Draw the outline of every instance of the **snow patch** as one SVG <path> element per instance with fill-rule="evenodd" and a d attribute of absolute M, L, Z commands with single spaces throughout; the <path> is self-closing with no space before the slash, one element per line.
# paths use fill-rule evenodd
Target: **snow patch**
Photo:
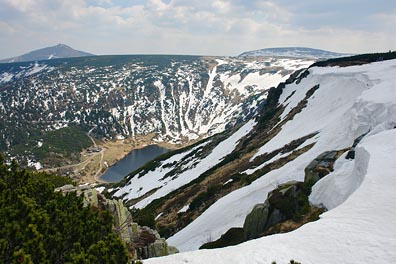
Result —
<path fill-rule="evenodd" d="M 41 65 L 36 62 L 32 68 L 24 75 L 26 76 L 30 76 L 39 72 L 45 69 L 46 67 L 47 69 L 47 65 Z"/>
<path fill-rule="evenodd" d="M 182 213 L 186 212 L 189 208 L 190 204 L 188 204 L 184 206 L 178 211 L 178 213 Z"/>

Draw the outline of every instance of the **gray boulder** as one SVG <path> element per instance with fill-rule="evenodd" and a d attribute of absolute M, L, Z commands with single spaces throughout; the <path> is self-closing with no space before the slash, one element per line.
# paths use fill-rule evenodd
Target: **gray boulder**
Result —
<path fill-rule="evenodd" d="M 261 236 L 270 228 L 284 221 L 292 218 L 300 214 L 301 209 L 308 203 L 307 195 L 304 192 L 303 183 L 294 181 L 291 181 L 280 186 L 269 193 L 265 202 L 264 203 L 255 205 L 251 212 L 246 216 L 243 228 L 246 240 L 254 239 Z"/>
<path fill-rule="evenodd" d="M 267 202 L 260 204 L 256 204 L 250 213 L 246 216 L 243 227 L 245 235 L 245 237 L 247 240 L 255 238 L 265 230 L 266 224 L 267 224 L 270 212 L 270 207 L 268 202 Z"/>

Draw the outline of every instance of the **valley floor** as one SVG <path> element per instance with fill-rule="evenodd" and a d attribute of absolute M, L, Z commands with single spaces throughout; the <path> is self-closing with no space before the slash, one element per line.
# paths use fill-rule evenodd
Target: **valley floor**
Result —
<path fill-rule="evenodd" d="M 90 183 L 103 183 L 104 181 L 100 179 L 101 175 L 105 172 L 107 168 L 113 165 L 130 153 L 133 150 L 142 148 L 149 145 L 155 144 L 168 149 L 176 149 L 188 145 L 187 143 L 179 145 L 168 144 L 164 142 L 159 143 L 152 140 L 150 136 L 143 136 L 133 139 L 129 139 L 109 141 L 101 141 L 95 140 L 96 146 L 95 144 L 96 151 L 89 151 L 90 148 L 82 151 L 81 155 L 81 159 L 79 163 L 54 168 L 44 169 L 46 171 L 51 172 L 55 172 L 62 175 L 68 175 L 79 183 L 81 184 Z"/>

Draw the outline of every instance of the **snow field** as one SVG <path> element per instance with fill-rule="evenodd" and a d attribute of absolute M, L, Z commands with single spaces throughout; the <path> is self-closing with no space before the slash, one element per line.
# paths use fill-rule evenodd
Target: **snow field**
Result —
<path fill-rule="evenodd" d="M 241 227 L 246 216 L 255 204 L 264 202 L 269 191 L 275 189 L 277 185 L 293 180 L 303 181 L 304 177 L 304 169 L 312 160 L 325 151 L 340 149 L 351 146 L 354 139 L 370 130 L 368 137 L 385 129 L 393 128 L 396 124 L 396 88 L 393 82 L 395 71 L 396 61 L 389 61 L 345 68 L 313 68 L 310 75 L 297 86 L 293 84 L 286 87 L 279 102 L 284 102 L 285 98 L 295 90 L 295 94 L 286 103 L 290 105 L 297 105 L 298 101 L 305 97 L 305 93 L 317 83 L 321 86 L 308 101 L 307 107 L 292 120 L 285 124 L 281 132 L 259 150 L 259 154 L 272 151 L 294 140 L 314 132 L 320 132 L 315 138 L 316 142 L 315 146 L 301 156 L 277 170 L 272 171 L 250 185 L 240 189 L 220 199 L 195 220 L 168 240 L 170 244 L 176 246 L 182 251 L 188 251 L 195 250 L 210 238 L 215 240 L 232 227 Z M 312 195 L 311 201 L 320 204 L 328 205 L 330 210 L 343 203 L 358 187 L 364 176 L 364 171 L 361 166 L 357 167 L 355 163 L 364 158 L 364 151 L 360 151 L 359 157 L 353 162 L 339 160 L 336 164 L 335 178 L 322 179 L 328 183 L 319 182 Z M 326 191 L 320 186 L 331 184 L 332 188 Z"/>

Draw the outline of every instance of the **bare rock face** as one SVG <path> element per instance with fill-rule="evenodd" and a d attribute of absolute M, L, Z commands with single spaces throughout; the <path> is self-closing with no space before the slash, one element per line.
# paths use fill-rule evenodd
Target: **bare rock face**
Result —
<path fill-rule="evenodd" d="M 338 151 L 328 151 L 321 154 L 310 163 L 305 169 L 305 177 L 304 181 L 307 182 L 311 182 L 315 183 L 318 181 L 333 170 L 333 165 L 338 156 Z"/>
<path fill-rule="evenodd" d="M 171 254 L 178 253 L 178 250 L 174 247 L 169 247 L 165 239 L 160 237 L 157 231 L 145 226 L 141 227 L 137 223 L 133 222 L 132 216 L 127 207 L 126 208 L 121 200 L 107 199 L 95 189 L 87 185 L 79 186 L 66 185 L 54 190 L 56 191 L 64 193 L 76 192 L 76 195 L 83 196 L 84 207 L 89 205 L 100 210 L 108 210 L 114 218 L 114 230 L 125 244 L 132 259 L 145 259 L 153 257 L 165 256 Z"/>
<path fill-rule="evenodd" d="M 255 238 L 259 234 L 263 232 L 265 228 L 269 215 L 269 204 L 266 200 L 266 203 L 256 204 L 252 210 L 247 216 L 245 220 L 243 228 L 245 233 L 245 237 L 247 240 Z"/>
<path fill-rule="evenodd" d="M 156 231 L 144 226 L 144 227 L 137 226 L 137 229 L 133 236 L 132 245 L 134 246 L 136 254 L 139 259 L 145 259 L 153 257 L 165 256 L 171 254 L 167 243 L 165 239 L 160 237 L 157 231 Z"/>
<path fill-rule="evenodd" d="M 300 202 L 301 198 L 305 197 L 302 183 L 293 181 L 282 185 L 268 194 L 266 201 L 262 204 L 257 204 L 247 216 L 243 227 L 245 235 L 245 239 L 248 240 L 262 236 L 265 231 L 279 223 L 291 218 L 299 211 L 304 204 L 305 200 Z"/>

